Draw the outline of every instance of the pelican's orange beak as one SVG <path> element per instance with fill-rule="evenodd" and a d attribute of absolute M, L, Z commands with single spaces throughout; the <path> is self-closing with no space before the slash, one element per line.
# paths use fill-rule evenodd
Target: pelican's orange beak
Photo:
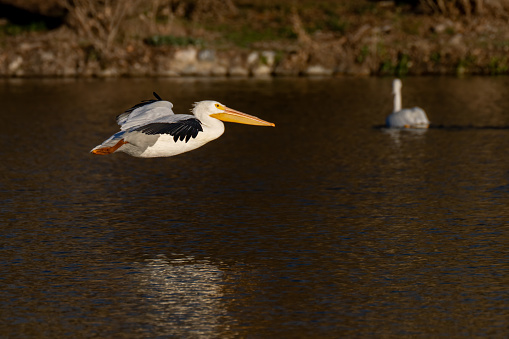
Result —
<path fill-rule="evenodd" d="M 220 113 L 216 113 L 210 114 L 210 116 L 225 122 L 231 122 L 244 124 L 264 126 L 271 126 L 275 127 L 275 123 L 268 122 L 257 117 L 246 114 L 227 107 L 220 107 L 224 108 L 224 112 Z"/>

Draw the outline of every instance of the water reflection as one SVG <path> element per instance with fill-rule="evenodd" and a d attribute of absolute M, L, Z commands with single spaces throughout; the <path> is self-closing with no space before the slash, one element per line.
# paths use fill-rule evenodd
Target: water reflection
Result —
<path fill-rule="evenodd" d="M 421 137 L 425 135 L 427 131 L 427 129 L 406 129 L 386 128 L 382 128 L 383 133 L 389 135 L 394 142 L 394 143 L 397 147 L 401 146 L 401 142 L 406 138 L 410 138 L 415 139 Z"/>
<path fill-rule="evenodd" d="M 222 290 L 225 283 L 222 271 L 218 267 L 203 260 L 197 260 L 192 257 L 176 256 L 170 259 L 163 253 L 155 257 L 136 264 L 140 273 L 131 276 L 139 286 L 137 292 L 153 308 L 150 312 L 152 320 L 159 329 L 158 335 L 181 336 L 185 332 L 186 336 L 201 337 L 218 337 L 225 332 L 224 323 L 234 323 L 229 317 L 223 303 L 224 295 Z M 229 335 L 233 336 L 235 334 L 230 332 Z"/>

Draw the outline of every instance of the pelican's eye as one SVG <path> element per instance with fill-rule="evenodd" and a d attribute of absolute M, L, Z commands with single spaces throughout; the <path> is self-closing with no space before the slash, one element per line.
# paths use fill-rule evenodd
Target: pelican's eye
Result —
<path fill-rule="evenodd" d="M 215 107 L 220 110 L 225 110 L 225 107 L 218 103 L 217 104 L 216 102 Z"/>

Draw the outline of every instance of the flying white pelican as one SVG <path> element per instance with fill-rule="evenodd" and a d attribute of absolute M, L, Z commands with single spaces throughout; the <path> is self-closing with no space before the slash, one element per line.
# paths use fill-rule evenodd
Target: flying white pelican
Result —
<path fill-rule="evenodd" d="M 416 107 L 408 109 L 401 109 L 401 91 L 402 83 L 400 79 L 394 79 L 392 84 L 393 88 L 394 102 L 394 107 L 393 111 L 386 119 L 386 126 L 394 128 L 428 128 L 430 123 L 426 114 L 422 108 Z"/>
<path fill-rule="evenodd" d="M 275 124 L 247 114 L 231 109 L 216 101 L 202 101 L 195 103 L 192 111 L 193 115 L 176 114 L 172 111 L 173 103 L 163 100 L 154 92 L 155 99 L 145 100 L 122 113 L 116 118 L 121 130 L 90 151 L 94 154 L 104 155 L 116 152 L 124 152 L 132 156 L 145 158 L 156 157 L 168 157 L 183 153 L 198 148 L 222 135 L 224 131 L 224 121 L 263 126 L 275 126 Z"/>

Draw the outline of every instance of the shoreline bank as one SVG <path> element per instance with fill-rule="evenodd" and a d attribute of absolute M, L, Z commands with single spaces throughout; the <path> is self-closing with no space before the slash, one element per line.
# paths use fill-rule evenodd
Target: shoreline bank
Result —
<path fill-rule="evenodd" d="M 322 9 L 265 7 L 244 9 L 240 5 L 223 10 L 222 25 L 232 25 L 232 32 L 207 29 L 208 15 L 202 14 L 198 23 L 185 19 L 169 21 L 163 24 L 156 24 L 156 14 L 135 16 L 119 25 L 116 36 L 107 31 L 100 34 L 91 29 L 87 31 L 72 24 L 72 15 L 68 22 L 54 29 L 41 31 L 21 31 L 15 34 L 0 34 L 0 78 L 63 77 L 135 77 L 224 76 L 247 77 L 290 76 L 400 76 L 427 75 L 494 75 L 509 74 L 509 41 L 508 18 L 507 14 L 447 17 L 443 15 L 426 15 L 413 13 L 406 7 L 399 7 L 389 0 L 390 6 L 372 5 L 371 10 L 360 13 L 339 6 Z M 279 24 L 267 32 L 262 29 L 278 20 Z M 249 20 L 249 26 L 237 21 L 243 16 Z M 335 25 L 324 26 L 323 22 L 334 20 Z"/>

